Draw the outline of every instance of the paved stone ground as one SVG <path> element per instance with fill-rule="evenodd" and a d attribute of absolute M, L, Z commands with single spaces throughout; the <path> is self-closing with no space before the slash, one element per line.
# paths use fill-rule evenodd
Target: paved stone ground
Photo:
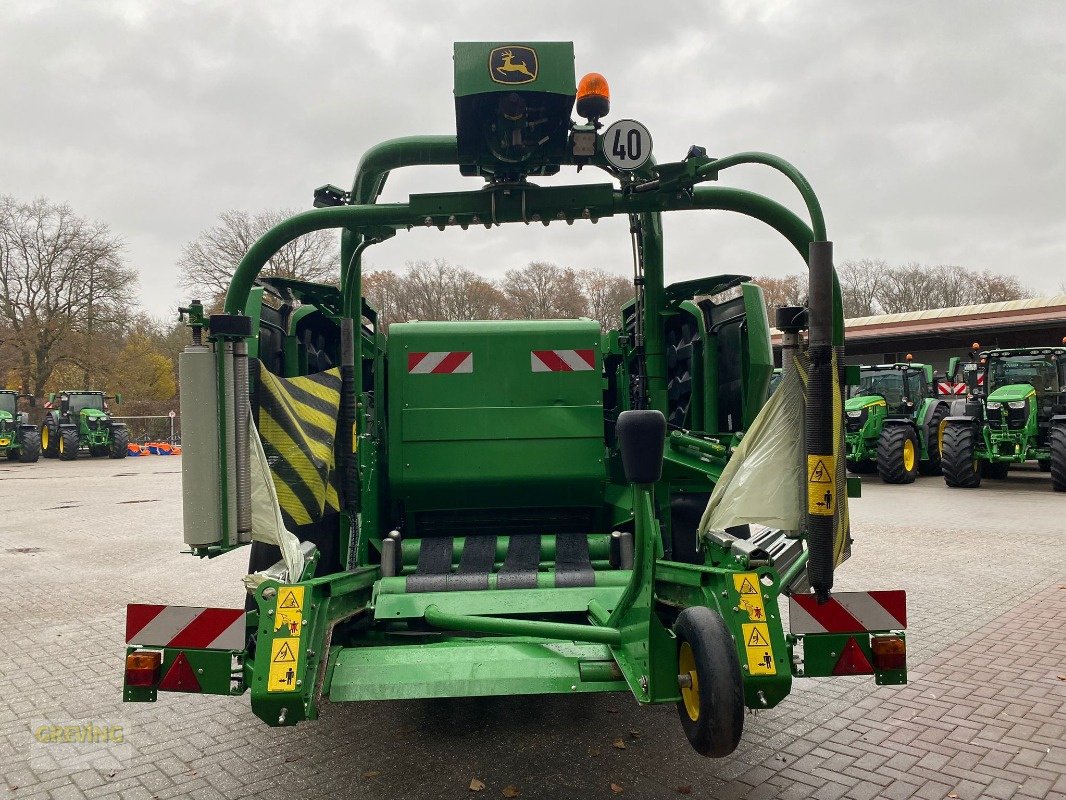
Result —
<path fill-rule="evenodd" d="M 987 482 L 980 491 L 947 490 L 939 479 L 924 478 L 909 488 L 866 482 L 864 500 L 854 503 L 855 555 L 838 573 L 838 589 L 905 587 L 910 595 L 910 686 L 878 688 L 864 678 L 799 681 L 783 705 L 747 719 L 742 746 L 726 760 L 703 760 L 688 749 L 673 708 L 640 709 L 625 695 L 326 705 L 320 721 L 282 730 L 267 728 L 251 715 L 245 699 L 166 695 L 157 704 L 120 704 L 124 604 L 129 601 L 218 605 L 240 604 L 241 554 L 202 563 L 180 554 L 179 461 L 157 457 L 122 461 L 41 462 L 36 465 L 0 464 L 0 568 L 6 624 L 0 642 L 0 798 L 312 798 L 316 797 L 419 798 L 500 797 L 504 787 L 515 786 L 523 799 L 616 797 L 661 798 L 688 796 L 708 798 L 1066 798 L 1066 497 L 1052 493 L 1046 474 L 1015 471 L 1007 482 Z M 37 725 L 85 721 L 124 725 L 125 745 L 101 749 L 92 764 L 81 765 L 32 740 Z M 474 776 L 488 786 L 480 796 L 467 789 Z"/>

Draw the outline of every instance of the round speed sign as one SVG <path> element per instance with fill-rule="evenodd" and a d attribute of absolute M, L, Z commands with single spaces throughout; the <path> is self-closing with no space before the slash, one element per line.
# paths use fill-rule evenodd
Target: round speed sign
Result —
<path fill-rule="evenodd" d="M 605 157 L 609 163 L 621 170 L 636 170 L 645 164 L 652 154 L 652 139 L 648 130 L 643 124 L 631 119 L 623 119 L 615 122 L 607 128 L 602 137 L 602 149 Z"/>

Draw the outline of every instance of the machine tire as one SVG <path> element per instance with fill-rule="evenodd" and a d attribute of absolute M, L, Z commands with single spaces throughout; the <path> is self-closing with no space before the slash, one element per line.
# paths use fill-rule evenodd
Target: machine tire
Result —
<path fill-rule="evenodd" d="M 123 427 L 117 427 L 112 429 L 112 441 L 107 453 L 111 459 L 119 459 L 126 458 L 128 454 L 129 433 L 127 428 Z"/>
<path fill-rule="evenodd" d="M 42 425 L 39 432 L 42 443 L 42 454 L 47 458 L 58 458 L 59 432 L 52 418 L 48 418 Z"/>
<path fill-rule="evenodd" d="M 995 480 L 1004 480 L 1008 477 L 1010 462 L 983 462 L 981 466 L 983 476 Z"/>
<path fill-rule="evenodd" d="M 684 609 L 678 616 L 674 628 L 679 648 L 679 672 L 693 673 L 691 688 L 683 688 L 677 707 L 682 726 L 693 748 L 703 756 L 723 757 L 736 750 L 741 737 L 745 712 L 741 671 L 735 642 L 720 615 L 706 607 L 695 606 Z"/>
<path fill-rule="evenodd" d="M 878 440 L 877 451 L 877 471 L 883 482 L 893 484 L 906 484 L 913 483 L 918 473 L 918 467 L 920 450 L 918 440 L 914 430 L 909 425 L 895 424 L 884 427 Z"/>
<path fill-rule="evenodd" d="M 946 486 L 960 488 L 978 488 L 981 482 L 981 470 L 974 456 L 976 432 L 972 425 L 949 424 L 945 428 L 943 437 L 942 470 Z"/>
<path fill-rule="evenodd" d="M 1050 470 L 1053 490 L 1062 492 L 1066 491 L 1066 425 L 1052 425 L 1049 434 L 1050 460 Z"/>
<path fill-rule="evenodd" d="M 80 437 L 77 428 L 71 427 L 60 429 L 59 435 L 58 456 L 60 460 L 73 460 L 77 458 L 80 447 Z"/>
<path fill-rule="evenodd" d="M 41 442 L 39 430 L 34 429 L 23 430 L 21 437 L 21 444 L 18 458 L 21 463 L 33 463 L 37 462 L 41 454 Z"/>
<path fill-rule="evenodd" d="M 939 436 L 939 428 L 942 422 L 948 415 L 948 405 L 941 404 L 934 412 L 933 416 L 928 425 L 926 434 L 928 439 L 927 448 L 929 456 L 928 460 L 919 463 L 919 472 L 923 475 L 940 475 L 942 470 L 942 455 L 940 451 Z"/>

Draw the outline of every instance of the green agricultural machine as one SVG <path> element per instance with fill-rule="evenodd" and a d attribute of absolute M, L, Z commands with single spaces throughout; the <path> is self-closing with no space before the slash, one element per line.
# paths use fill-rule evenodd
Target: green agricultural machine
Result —
<path fill-rule="evenodd" d="M 185 542 L 192 555 L 214 558 L 250 544 L 245 607 L 215 608 L 130 604 L 127 614 L 124 700 L 155 701 L 160 690 L 235 695 L 250 692 L 252 712 L 273 727 L 317 719 L 322 703 L 551 693 L 628 692 L 639 704 L 674 703 L 691 744 L 703 755 L 724 756 L 738 745 L 746 709 L 771 709 L 786 698 L 796 677 L 863 674 L 887 685 L 906 682 L 905 599 L 902 592 L 832 593 L 834 570 L 848 552 L 847 493 L 858 486 L 843 477 L 842 391 L 836 376 L 844 336 L 840 297 L 820 205 L 803 175 L 778 157 L 751 152 L 716 160 L 694 145 L 681 161 L 655 163 L 647 128 L 627 118 L 604 127 L 610 101 L 605 80 L 594 73 L 576 84 L 571 43 L 465 43 L 454 46 L 456 135 L 399 138 L 379 144 L 362 157 L 350 191 L 327 185 L 315 191 L 315 207 L 267 231 L 236 266 L 222 313 L 206 317 L 199 301 L 181 310 L 193 340 L 180 357 Z M 415 227 L 446 231 L 514 225 L 581 225 L 621 215 L 633 239 L 634 294 L 610 332 L 588 319 L 393 323 L 386 332 L 362 294 L 361 262 L 367 248 Z M 773 361 L 762 291 L 741 275 L 719 275 L 665 285 L 661 214 L 724 209 L 757 219 L 788 239 L 811 269 L 809 324 L 775 398 L 799 391 L 799 404 L 766 399 Z M 746 521 L 714 527 L 702 518 L 717 485 L 744 488 L 745 450 L 788 444 L 788 476 L 770 473 L 753 492 L 782 491 L 798 522 L 787 530 Z M 300 236 L 324 228 L 341 233 L 340 288 L 258 276 L 274 253 Z M 811 225 L 780 204 L 748 191 L 704 185 L 741 164 L 766 164 L 787 176 L 803 195 Z M 456 166 L 478 185 L 470 190 L 413 195 L 398 203 L 377 203 L 389 174 L 403 167 Z M 807 434 L 767 439 L 764 407 L 792 412 Z M 571 186 L 544 181 L 565 168 L 601 169 L 606 182 Z M 786 628 L 777 601 L 789 593 L 792 623 Z"/>
<path fill-rule="evenodd" d="M 112 400 L 117 404 L 121 404 L 121 394 L 106 398 L 103 392 L 83 390 L 71 390 L 49 394 L 46 415 L 40 426 L 40 440 L 42 451 L 45 457 L 63 460 L 75 460 L 83 447 L 94 457 L 106 456 L 113 459 L 126 458 L 128 451 L 129 434 L 125 424 L 113 420 L 106 410 L 105 400 Z"/>
<path fill-rule="evenodd" d="M 1011 464 L 1036 461 L 1042 471 L 1051 472 L 1053 490 L 1066 492 L 1066 344 L 1064 340 L 1063 346 L 985 350 L 962 367 L 967 389 L 966 401 L 956 401 L 955 413 L 946 419 L 941 429 L 944 479 L 949 487 L 978 488 L 983 477 L 1006 479 Z"/>
<path fill-rule="evenodd" d="M 17 460 L 24 463 L 32 463 L 38 461 L 41 451 L 41 441 L 36 427 L 29 422 L 28 413 L 17 410 L 19 399 L 27 399 L 30 405 L 35 404 L 35 398 L 30 395 L 24 395 L 8 390 L 0 390 L 0 455 L 5 455 L 10 460 Z"/>
<path fill-rule="evenodd" d="M 950 403 L 938 395 L 932 365 L 908 362 L 861 367 L 859 385 L 853 388 L 845 404 L 845 420 L 848 469 L 858 473 L 877 472 L 884 483 L 911 484 L 918 474 L 929 475 L 941 474 L 941 455 L 938 435 L 940 423 L 950 414 Z"/>

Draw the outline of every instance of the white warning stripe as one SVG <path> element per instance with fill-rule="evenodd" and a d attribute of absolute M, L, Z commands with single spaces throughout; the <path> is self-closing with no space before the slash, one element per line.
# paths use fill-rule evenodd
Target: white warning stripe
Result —
<path fill-rule="evenodd" d="M 415 363 L 409 363 L 409 374 L 431 374 L 435 372 L 439 374 L 468 373 L 473 373 L 473 354 L 469 352 L 462 354 L 449 351 L 441 352 L 428 352 Z M 453 363 L 457 360 L 452 356 L 465 355 L 460 361 Z"/>
<path fill-rule="evenodd" d="M 868 592 L 843 592 L 835 595 L 837 602 L 868 631 L 874 631 L 898 629 L 902 623 Z"/>
<path fill-rule="evenodd" d="M 149 646 L 165 646 L 192 623 L 204 610 L 204 608 L 180 606 L 168 606 L 136 633 L 136 643 Z"/>
<path fill-rule="evenodd" d="M 906 594 L 899 590 L 867 592 L 836 592 L 827 603 L 818 604 L 814 595 L 794 595 L 790 596 L 789 611 L 790 631 L 795 634 L 822 633 L 851 633 L 907 629 Z"/>
<path fill-rule="evenodd" d="M 562 350 L 537 350 L 531 351 L 531 367 L 533 372 L 594 371 L 595 356 L 593 350 L 560 349 Z"/>

